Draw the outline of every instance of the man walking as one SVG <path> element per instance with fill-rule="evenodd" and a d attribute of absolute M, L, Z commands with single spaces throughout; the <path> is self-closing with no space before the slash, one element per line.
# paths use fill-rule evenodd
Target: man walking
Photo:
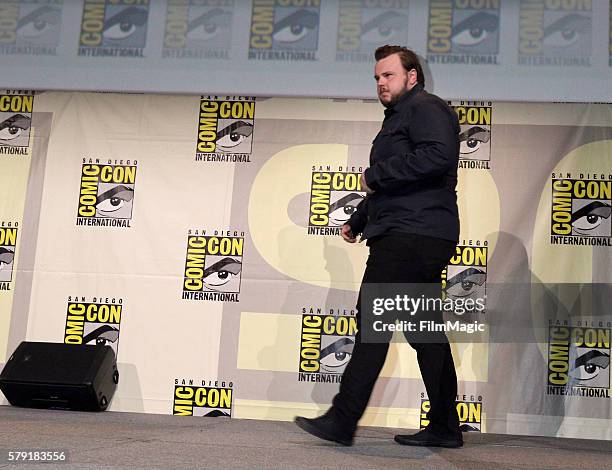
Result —
<path fill-rule="evenodd" d="M 386 109 L 382 128 L 374 140 L 370 156 L 370 167 L 362 174 L 362 186 L 367 194 L 340 233 L 348 243 L 355 243 L 358 235 L 367 240 L 370 251 L 362 283 L 362 291 L 370 284 L 440 284 L 442 272 L 454 253 L 459 234 L 459 222 L 456 198 L 457 170 L 459 154 L 459 126 L 457 116 L 442 99 L 425 91 L 423 70 L 415 53 L 403 47 L 386 45 L 375 50 L 375 77 L 379 100 Z M 344 373 L 338 394 L 334 397 L 332 407 L 321 417 L 312 419 L 296 417 L 296 424 L 306 431 L 320 438 L 351 446 L 358 422 L 365 410 L 375 383 L 384 364 L 389 345 L 388 341 L 375 343 L 362 340 L 361 324 L 364 315 L 371 315 L 371 306 L 361 304 L 361 293 L 357 305 L 358 330 L 352 357 Z M 413 336 L 407 337 L 417 354 L 418 363 L 431 405 L 428 415 L 429 426 L 414 435 L 396 435 L 394 441 L 406 445 L 459 447 L 463 445 L 456 408 L 457 380 L 450 346 L 444 333 L 439 333 L 432 339 L 431 334 L 425 341 L 415 341 Z"/>

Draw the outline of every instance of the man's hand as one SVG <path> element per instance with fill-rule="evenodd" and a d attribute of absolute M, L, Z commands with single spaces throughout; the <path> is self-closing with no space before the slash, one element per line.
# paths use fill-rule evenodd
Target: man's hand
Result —
<path fill-rule="evenodd" d="M 367 195 L 368 194 L 373 194 L 374 192 L 374 190 L 369 187 L 366 182 L 365 175 L 365 173 L 362 173 L 360 179 L 361 189 L 365 191 Z"/>
<path fill-rule="evenodd" d="M 355 243 L 357 239 L 356 238 L 353 234 L 350 225 L 346 224 L 345 223 L 342 227 L 341 231 L 341 235 L 343 239 L 347 242 L 351 243 Z"/>

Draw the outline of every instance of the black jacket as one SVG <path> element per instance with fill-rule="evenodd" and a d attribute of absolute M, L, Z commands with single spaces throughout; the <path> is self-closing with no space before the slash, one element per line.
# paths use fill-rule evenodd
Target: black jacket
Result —
<path fill-rule="evenodd" d="M 394 106 L 386 110 L 382 128 L 374 140 L 370 155 L 370 167 L 365 172 L 366 184 L 375 191 L 363 200 L 348 222 L 354 235 L 361 233 L 363 238 L 371 238 L 387 233 L 414 233 L 458 242 L 459 232 L 459 222 L 456 193 L 459 142 L 458 137 L 460 130 L 457 115 L 442 99 L 425 91 L 422 86 L 418 84 L 400 98 Z"/>

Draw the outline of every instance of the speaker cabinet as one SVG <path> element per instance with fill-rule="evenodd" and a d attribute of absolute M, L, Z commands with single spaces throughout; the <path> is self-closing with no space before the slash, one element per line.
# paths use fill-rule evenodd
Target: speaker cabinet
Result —
<path fill-rule="evenodd" d="M 54 408 L 87 411 L 102 411 L 107 408 L 117 387 L 119 378 L 114 351 L 109 345 L 82 345 L 36 342 L 22 342 L 13 353 L 0 374 L 0 388 L 11 405 L 36 408 Z"/>

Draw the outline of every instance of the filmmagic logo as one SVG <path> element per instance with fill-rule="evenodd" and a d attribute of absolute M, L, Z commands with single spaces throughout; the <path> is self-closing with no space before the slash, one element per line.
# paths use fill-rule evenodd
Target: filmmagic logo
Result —
<path fill-rule="evenodd" d="M 590 66 L 592 49 L 592 0 L 570 0 L 566 1 L 550 0 L 521 0 L 519 16 L 519 36 L 518 61 L 519 65 L 538 66 Z"/>
<path fill-rule="evenodd" d="M 18 234 L 18 222 L 6 222 L 2 221 L 0 224 L 0 291 L 10 291 L 13 273 Z"/>
<path fill-rule="evenodd" d="M 13 54 L 24 55 L 56 55 L 56 51 L 59 41 L 61 27 L 62 5 L 62 0 L 5 0 L 0 3 L 0 55 L 9 55 Z"/>
<path fill-rule="evenodd" d="M 231 46 L 234 5 L 234 0 L 168 0 L 167 5 L 164 39 L 164 46 L 161 57 L 168 58 L 219 59 L 229 59 L 229 50 Z"/>
<path fill-rule="evenodd" d="M 500 0 L 431 0 L 429 4 L 428 35 L 427 44 L 427 59 L 429 63 L 464 64 L 499 64 L 499 46 Z"/>
<path fill-rule="evenodd" d="M 254 129 L 255 97 L 222 97 L 202 96 L 200 102 L 196 155 L 195 160 L 208 162 L 249 163 L 252 151 L 253 133 Z"/>
<path fill-rule="evenodd" d="M 436 335 L 427 335 L 427 333 L 452 332 L 457 332 L 470 334 L 487 332 L 486 324 L 477 320 L 443 320 L 443 313 L 452 314 L 458 316 L 482 313 L 485 307 L 485 298 L 440 298 L 440 290 L 433 285 L 425 286 L 409 286 L 403 288 L 369 285 L 366 289 L 362 289 L 361 306 L 372 306 L 364 310 L 365 320 L 365 335 L 371 335 L 368 340 L 385 338 L 387 333 L 398 331 L 407 334 L 416 333 L 415 338 L 426 338 L 433 339 Z M 412 295 L 389 292 L 399 290 L 416 292 L 430 290 L 428 294 Z M 384 297 L 376 295 L 384 291 L 388 292 Z M 426 335 L 418 336 L 419 332 Z"/>
<path fill-rule="evenodd" d="M 408 40 L 408 14 L 409 0 L 340 0 L 338 12 L 337 44 L 336 61 L 370 63 L 374 61 L 372 51 L 384 44 L 406 44 Z"/>
<path fill-rule="evenodd" d="M 364 169 L 355 167 L 347 168 L 340 167 L 334 171 L 330 167 L 312 166 L 308 229 L 308 235 L 339 235 L 341 228 L 350 218 L 366 195 L 361 186 L 361 176 Z"/>
<path fill-rule="evenodd" d="M 465 168 L 490 169 L 491 151 L 492 107 L 492 102 L 478 101 L 460 101 L 447 103 L 455 110 L 458 117 L 460 126 L 460 133 L 459 137 L 460 145 L 460 153 L 459 168 Z"/>
<path fill-rule="evenodd" d="M 212 381 L 202 380 L 198 382 L 193 380 L 179 379 L 175 379 L 174 385 L 173 402 L 173 415 L 186 416 L 227 417 L 231 417 L 232 413 L 233 393 L 233 383 L 218 380 Z"/>
<path fill-rule="evenodd" d="M 88 344 L 107 345 L 112 347 L 116 356 L 118 352 L 120 326 L 123 309 L 123 300 L 119 298 L 98 298 L 94 297 L 89 301 L 84 297 L 76 297 L 68 296 L 64 341 L 65 344 Z"/>
<path fill-rule="evenodd" d="M 357 327 L 355 312 L 344 309 L 330 309 L 327 315 L 321 309 L 309 308 L 303 308 L 302 311 L 300 352 L 298 381 L 336 383 L 340 382 L 341 376 L 352 355 Z"/>
<path fill-rule="evenodd" d="M 187 249 L 183 280 L 183 299 L 239 302 L 239 298 L 244 250 L 244 232 L 227 230 L 223 231 L 189 230 L 187 238 Z"/>
<path fill-rule="evenodd" d="M 82 163 L 76 226 L 111 226 L 129 228 L 132 216 L 135 183 L 138 161 L 108 160 L 104 163 L 99 159 L 89 159 L 83 158 Z"/>
<path fill-rule="evenodd" d="M 317 60 L 316 53 L 318 46 L 320 11 L 320 0 L 253 0 L 252 5 L 248 58 L 258 60 L 303 61 L 312 61 Z"/>
<path fill-rule="evenodd" d="M 30 142 L 30 133 L 34 96 L 33 92 L 5 90 L 0 93 L 0 155 L 27 155 Z"/>
<path fill-rule="evenodd" d="M 558 174 L 552 173 L 551 244 L 606 246 L 612 246 L 612 174 L 579 174 L 573 177 L 571 173 Z"/>
<path fill-rule="evenodd" d="M 78 56 L 126 57 L 144 57 L 143 50 L 146 44 L 147 27 L 149 11 L 149 0 L 84 0 L 84 4 L 79 41 Z"/>
<path fill-rule="evenodd" d="M 572 396 L 606 398 L 610 398 L 610 382 L 611 322 L 580 320 L 572 323 L 551 320 L 549 326 L 548 363 L 547 395 L 568 395 Z"/>

